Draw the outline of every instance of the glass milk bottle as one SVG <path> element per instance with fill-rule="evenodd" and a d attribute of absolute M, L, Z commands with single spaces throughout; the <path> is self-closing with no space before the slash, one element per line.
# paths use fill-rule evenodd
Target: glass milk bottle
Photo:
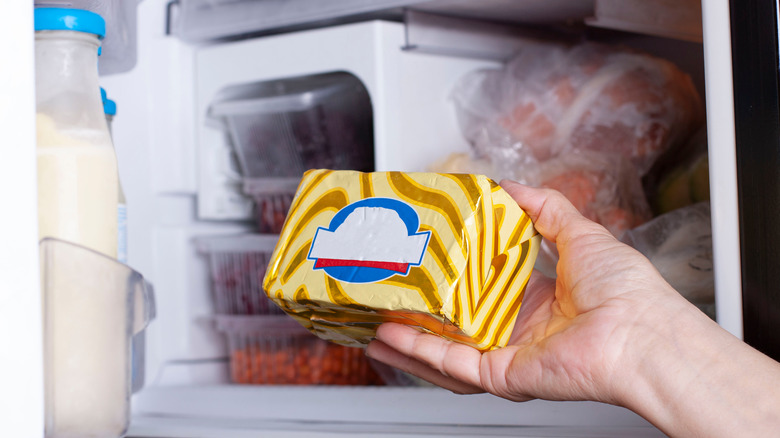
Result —
<path fill-rule="evenodd" d="M 98 82 L 97 58 L 100 41 L 105 33 L 105 22 L 99 15 L 85 10 L 53 8 L 36 8 L 35 13 L 38 202 L 40 238 L 52 237 L 82 245 L 114 258 L 117 256 L 117 231 L 118 177 L 116 159 L 102 108 Z"/>
<path fill-rule="evenodd" d="M 134 393 L 140 390 L 144 386 L 145 380 L 145 332 L 141 331 L 133 336 L 132 340 L 131 357 L 131 370 L 132 392 Z M 120 179 L 118 187 L 118 207 L 117 205 L 118 243 L 117 260 L 122 263 L 127 264 L 127 246 L 128 236 L 127 227 L 128 221 L 126 200 Z M 113 141 L 113 137 L 112 124 L 117 112 L 117 107 L 115 102 L 108 98 L 106 91 L 101 87 L 100 89 L 103 108 L 110 133 Z"/>

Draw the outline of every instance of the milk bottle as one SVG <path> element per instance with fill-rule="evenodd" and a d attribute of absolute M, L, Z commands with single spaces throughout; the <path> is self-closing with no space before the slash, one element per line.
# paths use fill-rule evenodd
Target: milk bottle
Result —
<path fill-rule="evenodd" d="M 102 108 L 98 83 L 97 54 L 101 39 L 105 32 L 105 23 L 99 15 L 77 9 L 37 8 L 35 14 L 38 196 L 39 238 L 53 237 L 79 244 L 112 257 L 117 257 L 117 231 L 118 179 L 116 159 Z"/>

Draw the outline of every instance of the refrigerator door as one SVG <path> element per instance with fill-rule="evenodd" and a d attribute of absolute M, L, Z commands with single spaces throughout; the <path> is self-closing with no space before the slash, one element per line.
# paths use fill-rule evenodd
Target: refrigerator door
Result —
<path fill-rule="evenodd" d="M 742 308 L 745 341 L 775 359 L 780 359 L 780 270 L 780 227 L 777 222 L 780 215 L 780 121 L 778 61 L 778 2 L 757 0 L 730 1 L 731 37 L 733 68 L 737 174 L 739 197 L 739 214 L 742 268 Z"/>
<path fill-rule="evenodd" d="M 0 197 L 3 207 L 0 217 L 0 276 L 2 283 L 0 290 L 0 361 L 3 371 L 0 376 L 0 410 L 3 414 L 0 423 L 0 436 L 43 437 L 43 379 L 41 305 L 39 283 L 35 132 L 35 82 L 32 2 L 5 2 L 3 13 L 12 18 L 0 27 L 0 97 L 0 131 L 2 135 L 3 151 L 0 160 Z"/>

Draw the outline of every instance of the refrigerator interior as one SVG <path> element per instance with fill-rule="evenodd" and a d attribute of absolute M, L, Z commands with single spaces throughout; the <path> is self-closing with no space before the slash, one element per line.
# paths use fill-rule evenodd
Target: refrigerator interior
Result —
<path fill-rule="evenodd" d="M 459 131 L 449 95 L 459 77 L 476 69 L 501 65 L 489 56 L 450 56 L 444 51 L 406 50 L 408 29 L 399 21 L 364 21 L 265 36 L 214 41 L 185 41 L 170 34 L 166 0 L 146 0 L 138 5 L 138 61 L 133 71 L 101 77 L 101 84 L 119 107 L 113 126 L 120 176 L 129 204 L 129 264 L 155 284 L 158 317 L 146 330 L 146 388 L 133 397 L 133 418 L 129 436 L 213 437 L 222 436 L 255 436 L 259 428 L 272 436 L 341 436 L 346 433 L 416 436 L 433 434 L 503 436 L 557 436 L 573 429 L 583 436 L 655 436 L 661 434 L 642 419 L 624 409 L 593 403 L 556 403 L 537 401 L 518 405 L 489 396 L 458 396 L 432 388 L 357 387 L 285 387 L 229 384 L 228 353 L 224 336 L 216 331 L 207 259 L 197 251 L 196 237 L 254 232 L 250 200 L 240 195 L 240 183 L 225 167 L 229 157 L 223 134 L 207 123 L 206 114 L 215 94 L 226 86 L 309 74 L 346 71 L 358 78 L 369 92 L 373 108 L 376 170 L 420 171 L 449 152 L 468 151 L 470 147 Z M 711 188 L 718 322 L 737 336 L 741 336 L 741 322 L 733 134 L 729 45 L 727 5 L 709 5 L 704 10 L 704 43 L 606 30 L 588 33 L 599 40 L 626 44 L 672 60 L 692 77 L 702 98 L 706 97 L 709 137 Z M 581 2 L 563 1 L 552 15 L 558 21 L 567 14 L 577 24 L 594 13 Z M 435 2 L 459 12 L 455 15 L 475 16 L 465 2 Z M 550 23 L 550 10 L 531 0 L 528 11 L 537 10 L 540 24 Z M 465 43 L 472 51 L 487 43 L 478 40 Z M 581 32 L 586 28 L 574 23 L 567 31 Z"/>

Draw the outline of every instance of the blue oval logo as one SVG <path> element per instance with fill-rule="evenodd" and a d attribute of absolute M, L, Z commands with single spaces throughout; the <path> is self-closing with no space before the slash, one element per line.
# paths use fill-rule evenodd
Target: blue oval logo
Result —
<path fill-rule="evenodd" d="M 420 219 L 414 208 L 402 201 L 389 198 L 366 198 L 348 205 L 340 210 L 333 218 L 327 228 L 319 227 L 312 242 L 307 258 L 314 261 L 314 270 L 322 269 L 331 277 L 340 281 L 352 283 L 370 283 L 380 281 L 395 275 L 407 276 L 411 267 L 421 265 L 431 235 L 430 231 L 419 232 Z"/>

